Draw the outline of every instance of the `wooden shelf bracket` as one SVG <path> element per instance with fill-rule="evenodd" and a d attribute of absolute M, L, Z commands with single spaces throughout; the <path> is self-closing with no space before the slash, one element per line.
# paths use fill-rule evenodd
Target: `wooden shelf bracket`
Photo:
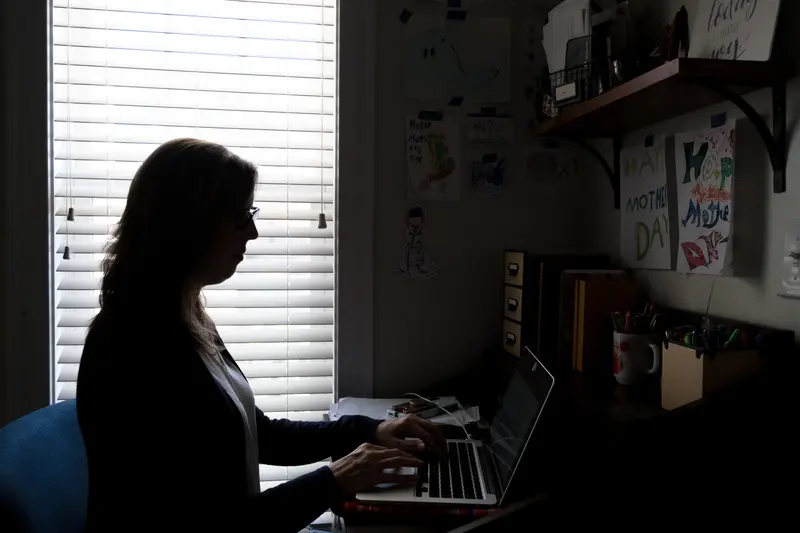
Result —
<path fill-rule="evenodd" d="M 786 131 L 786 83 L 784 79 L 772 85 L 772 94 L 773 126 L 771 132 L 762 116 L 739 94 L 732 90 L 728 86 L 712 83 L 699 83 L 700 85 L 721 95 L 739 108 L 753 124 L 763 141 L 769 156 L 774 175 L 773 180 L 773 193 L 782 193 L 786 191 L 787 136 Z"/>
<path fill-rule="evenodd" d="M 613 167 L 596 148 L 581 138 L 569 138 L 576 144 L 585 150 L 596 159 L 606 173 L 612 188 L 614 196 L 614 205 L 615 209 L 620 209 L 620 156 L 622 145 L 622 140 L 620 135 L 616 135 L 612 137 L 613 145 Z"/>

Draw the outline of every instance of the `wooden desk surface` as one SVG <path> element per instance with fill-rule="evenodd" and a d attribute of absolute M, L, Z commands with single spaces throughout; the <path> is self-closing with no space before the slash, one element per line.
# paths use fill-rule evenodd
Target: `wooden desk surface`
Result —
<path fill-rule="evenodd" d="M 548 404 L 523 467 L 523 489 L 530 492 L 543 490 L 557 494 L 547 505 L 547 514 L 561 526 L 591 522 L 594 528 L 606 521 L 617 526 L 618 515 L 609 511 L 623 502 L 625 507 L 663 516 L 711 517 L 728 516 L 734 509 L 739 517 L 750 514 L 776 526 L 782 510 L 794 509 L 793 491 L 787 491 L 774 481 L 775 473 L 796 471 L 800 465 L 796 452 L 800 445 L 793 422 L 800 407 L 800 396 L 795 392 L 800 360 L 789 357 L 786 362 L 771 368 L 758 379 L 674 411 L 660 409 L 660 392 L 656 383 L 636 389 L 618 386 L 614 381 L 596 382 L 579 375 L 559 373 L 553 405 Z M 476 383 L 494 383 L 496 391 L 475 391 L 475 382 L 459 389 L 450 385 L 431 394 L 478 393 L 491 400 L 504 388 L 503 376 L 491 376 L 484 370 Z M 448 531 L 428 525 L 404 526 L 384 524 L 380 526 L 347 526 L 347 533 L 395 532 L 399 533 Z M 482 414 L 492 412 L 481 405 Z"/>

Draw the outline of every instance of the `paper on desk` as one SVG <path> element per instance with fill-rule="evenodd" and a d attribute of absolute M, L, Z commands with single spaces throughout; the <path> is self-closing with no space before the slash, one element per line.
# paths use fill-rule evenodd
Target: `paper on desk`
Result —
<path fill-rule="evenodd" d="M 342 416 L 353 415 L 362 415 L 377 419 L 388 419 L 387 410 L 393 406 L 409 400 L 409 398 L 376 398 L 378 399 L 366 398 L 346 397 L 340 399 L 339 402 L 330 404 L 330 420 L 336 420 Z M 436 398 L 436 403 L 445 407 L 456 403 L 456 399 L 453 395 Z"/>
<path fill-rule="evenodd" d="M 469 423 L 478 421 L 480 417 L 479 408 L 477 405 L 472 407 L 464 408 L 451 412 L 452 416 L 447 414 L 441 415 L 431 418 L 431 421 L 441 424 L 446 424 L 457 425 L 459 422 L 465 425 Z"/>

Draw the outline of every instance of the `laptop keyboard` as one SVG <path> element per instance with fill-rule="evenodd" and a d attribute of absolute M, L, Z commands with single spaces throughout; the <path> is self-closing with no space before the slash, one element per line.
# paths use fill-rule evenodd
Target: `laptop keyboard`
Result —
<path fill-rule="evenodd" d="M 480 485 L 478 469 L 473 446 L 463 442 L 447 442 L 448 451 L 447 456 L 437 461 L 427 463 L 418 469 L 419 480 L 416 487 L 416 496 L 421 497 L 426 495 L 432 498 L 473 499 L 483 499 L 483 495 Z"/>

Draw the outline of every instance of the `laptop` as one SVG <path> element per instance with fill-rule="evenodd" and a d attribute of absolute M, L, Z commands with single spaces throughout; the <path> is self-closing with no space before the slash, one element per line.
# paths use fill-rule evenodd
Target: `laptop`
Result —
<path fill-rule="evenodd" d="M 419 469 L 406 467 L 396 470 L 402 474 L 418 474 L 419 480 L 416 486 L 387 484 L 356 494 L 356 499 L 365 503 L 411 503 L 462 506 L 483 506 L 502 505 L 554 385 L 554 377 L 530 349 L 526 347 L 501 401 L 499 409 L 491 423 L 488 438 L 484 441 L 467 438 L 461 440 L 451 439 L 447 441 L 448 455 L 440 461 L 428 463 Z"/>

